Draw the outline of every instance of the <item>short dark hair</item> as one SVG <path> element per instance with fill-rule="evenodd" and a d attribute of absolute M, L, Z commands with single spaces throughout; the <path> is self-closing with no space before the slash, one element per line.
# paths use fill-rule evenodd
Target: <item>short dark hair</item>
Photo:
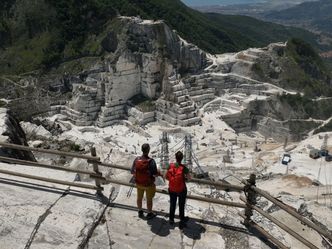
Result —
<path fill-rule="evenodd" d="M 179 152 L 176 152 L 175 157 L 176 157 L 176 161 L 179 162 L 181 162 L 183 158 L 183 153 L 181 151 L 177 151 Z"/>
<path fill-rule="evenodd" d="M 141 148 L 141 149 L 143 153 L 144 154 L 148 154 L 150 150 L 150 145 L 148 143 L 144 143 Z"/>

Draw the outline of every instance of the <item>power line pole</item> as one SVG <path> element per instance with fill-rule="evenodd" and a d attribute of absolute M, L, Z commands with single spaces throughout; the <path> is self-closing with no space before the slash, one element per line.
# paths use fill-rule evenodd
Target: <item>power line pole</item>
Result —
<path fill-rule="evenodd" d="M 168 135 L 166 131 L 163 131 L 162 136 L 160 140 L 161 148 L 161 159 L 160 157 L 161 166 L 162 170 L 166 170 L 167 166 L 167 165 L 169 162 L 169 151 L 168 146 L 169 140 Z"/>
<path fill-rule="evenodd" d="M 192 160 L 192 138 L 190 134 L 186 134 L 185 137 L 185 152 L 184 159 L 189 170 L 192 171 L 192 165 L 193 167 Z"/>
<path fill-rule="evenodd" d="M 287 146 L 288 142 L 288 137 L 286 136 L 284 140 L 284 146 L 283 144 L 284 151 Z"/>
<path fill-rule="evenodd" d="M 321 151 L 327 151 L 327 144 L 328 136 L 329 135 L 325 134 L 323 142 L 321 147 Z"/>

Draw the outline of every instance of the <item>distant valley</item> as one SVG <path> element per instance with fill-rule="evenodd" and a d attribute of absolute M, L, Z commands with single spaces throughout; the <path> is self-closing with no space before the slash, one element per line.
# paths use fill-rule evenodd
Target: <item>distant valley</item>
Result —
<path fill-rule="evenodd" d="M 226 14 L 245 15 L 257 17 L 264 13 L 271 11 L 275 11 L 282 10 L 295 6 L 304 2 L 311 2 L 317 0 L 278 0 L 280 1 L 274 0 L 266 0 L 264 1 L 211 1 L 216 3 L 210 4 L 192 4 L 193 7 L 198 10 L 204 12 L 210 12 Z M 189 4 L 191 1 L 189 0 L 184 2 Z"/>
<path fill-rule="evenodd" d="M 316 32 L 320 32 L 332 34 L 332 1 L 328 0 L 321 0 L 314 2 L 306 2 L 288 9 L 277 11 L 272 11 L 263 15 L 263 18 L 269 20 L 280 23 L 288 25 L 292 25 L 305 28 Z"/>
<path fill-rule="evenodd" d="M 259 3 L 266 2 L 263 0 L 204 0 L 206 1 L 198 0 L 182 0 L 186 5 L 191 6 L 203 6 L 220 5 L 224 5 L 222 6 L 241 4 L 248 4 Z"/>
<path fill-rule="evenodd" d="M 208 14 L 210 18 L 219 20 L 223 24 L 229 20 L 239 19 L 240 14 L 244 20 L 246 15 L 249 21 L 249 16 L 268 22 L 272 26 L 271 22 L 281 24 L 289 27 L 296 27 L 305 29 L 316 34 L 317 35 L 316 40 L 319 45 L 316 49 L 321 50 L 321 54 L 331 69 L 332 62 L 331 55 L 332 51 L 331 47 L 332 41 L 332 1 L 328 0 L 312 1 L 286 1 L 266 1 L 259 3 L 238 4 L 223 6 L 204 6 L 194 7 L 198 10 Z M 249 32 L 259 32 L 259 30 L 264 30 L 261 25 L 257 25 L 262 28 L 256 30 L 252 30 Z M 230 16 L 223 17 L 211 13 L 216 13 Z M 292 34 L 298 37 L 298 34 L 294 33 Z M 275 33 L 281 33 L 275 30 Z M 232 21 L 228 22 L 233 25 Z M 272 30 L 269 27 L 268 30 Z"/>
<path fill-rule="evenodd" d="M 286 25 L 299 27 L 307 29 L 311 31 L 328 33 L 332 34 L 332 0 L 306 1 L 301 0 L 295 1 L 286 1 L 267 1 L 256 3 L 226 5 L 202 6 L 196 7 L 197 10 L 208 13 L 218 13 L 236 15 L 243 15 L 250 16 L 267 21 L 270 21 Z"/>

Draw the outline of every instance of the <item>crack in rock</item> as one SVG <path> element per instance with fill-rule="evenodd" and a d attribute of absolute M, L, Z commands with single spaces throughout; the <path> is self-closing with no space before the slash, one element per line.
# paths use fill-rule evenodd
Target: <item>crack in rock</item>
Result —
<path fill-rule="evenodd" d="M 65 191 L 50 207 L 40 216 L 39 217 L 35 226 L 24 248 L 25 249 L 29 249 L 40 227 L 42 223 L 47 217 L 48 215 L 52 213 L 51 210 L 57 203 L 60 199 L 67 195 L 70 188 L 68 187 Z"/>
<path fill-rule="evenodd" d="M 181 249 L 185 249 L 184 235 L 182 230 L 180 230 L 181 242 L 180 244 L 181 248 Z"/>
<path fill-rule="evenodd" d="M 105 206 L 97 216 L 94 222 L 91 224 L 89 229 L 87 233 L 81 242 L 78 246 L 77 249 L 81 249 L 88 248 L 88 243 L 98 225 L 101 223 L 102 219 L 104 216 L 107 209 L 114 200 L 116 197 L 113 196 L 116 188 L 112 187 L 110 195 L 108 201 Z"/>
<path fill-rule="evenodd" d="M 110 236 L 110 231 L 107 221 L 105 221 L 107 232 L 107 234 L 109 242 L 109 248 L 112 249 L 112 246 L 115 244 L 114 240 L 113 242 Z"/>
<path fill-rule="evenodd" d="M 112 206 L 112 204 L 116 199 L 118 197 L 119 191 L 119 187 L 114 187 L 112 188 L 113 194 L 110 195 L 110 199 L 109 206 Z M 106 222 L 107 236 L 108 236 L 110 249 L 112 249 L 112 247 L 115 243 L 112 239 L 111 240 L 110 231 L 107 220 L 106 221 L 105 224 Z M 104 218 L 106 219 L 106 217 Z"/>

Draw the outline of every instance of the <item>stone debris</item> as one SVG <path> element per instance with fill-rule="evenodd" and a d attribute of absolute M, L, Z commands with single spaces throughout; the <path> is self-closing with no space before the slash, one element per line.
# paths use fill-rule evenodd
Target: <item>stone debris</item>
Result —
<path fill-rule="evenodd" d="M 11 143 L 28 146 L 26 135 L 19 122 L 14 116 L 12 116 L 6 108 L 0 108 L 0 142 L 7 143 Z M 10 157 L 23 160 L 34 161 L 36 160 L 34 156 L 31 152 L 24 151 L 20 151 L 13 149 L 0 147 L 0 156 Z"/>

